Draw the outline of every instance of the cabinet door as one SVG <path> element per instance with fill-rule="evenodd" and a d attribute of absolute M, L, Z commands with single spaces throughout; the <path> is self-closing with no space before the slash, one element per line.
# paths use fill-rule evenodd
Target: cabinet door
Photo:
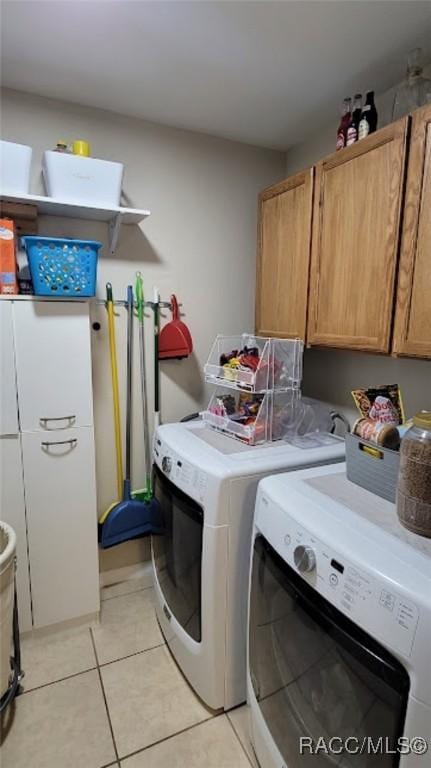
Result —
<path fill-rule="evenodd" d="M 312 253 L 310 284 L 310 300 L 308 342 L 312 344 L 387 353 L 390 347 L 395 274 L 397 266 L 400 214 L 404 176 L 405 152 L 408 117 L 389 126 L 320 162 L 316 172 Z"/>
<path fill-rule="evenodd" d="M 21 448 L 19 435 L 4 437 L 0 437 L 0 519 L 11 525 L 17 535 L 17 569 L 16 576 L 20 631 L 25 632 L 32 629 L 32 621 L 29 570 L 27 547 L 27 537 L 21 454 Z"/>
<path fill-rule="evenodd" d="M 18 430 L 17 400 L 13 328 L 12 309 L 12 301 L 1 299 L 0 304 L 0 419 L 0 435 L 12 435 L 17 434 Z"/>
<path fill-rule="evenodd" d="M 74 426 L 86 426 L 93 424 L 92 401 L 90 333 L 88 303 L 45 302 L 41 301 L 21 301 L 14 304 L 15 341 L 20 422 L 22 431 L 46 430 L 61 430 Z"/>
<path fill-rule="evenodd" d="M 94 438 L 92 426 L 82 428 L 65 430 L 60 433 L 44 432 L 22 433 L 24 474 L 26 495 L 28 538 L 34 626 L 41 627 L 99 611 L 99 583 L 96 496 L 94 452 Z"/>
<path fill-rule="evenodd" d="M 395 318 L 394 349 L 395 354 L 431 358 L 431 106 L 427 106 L 415 112 L 413 116 L 404 213 L 396 311 Z"/>
<path fill-rule="evenodd" d="M 259 197 L 259 216 L 257 280 L 256 323 L 257 333 L 264 336 L 297 337 L 305 339 L 310 251 L 313 180 L 313 169 L 308 169 L 264 191 Z"/>

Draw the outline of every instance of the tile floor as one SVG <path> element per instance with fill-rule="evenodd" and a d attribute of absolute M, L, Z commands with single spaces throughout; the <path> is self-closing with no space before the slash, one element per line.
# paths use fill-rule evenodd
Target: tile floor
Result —
<path fill-rule="evenodd" d="M 0 765 L 4 768 L 105 768 L 112 766 L 127 768 L 242 768 L 257 767 L 248 736 L 247 710 L 245 706 L 232 711 L 228 715 L 215 713 L 205 707 L 187 684 L 165 645 L 155 617 L 152 590 L 136 579 L 102 589 L 101 624 L 90 628 L 67 629 L 48 636 L 24 639 L 22 643 L 23 667 L 26 673 L 23 683 L 24 692 L 6 714 L 1 724 Z"/>

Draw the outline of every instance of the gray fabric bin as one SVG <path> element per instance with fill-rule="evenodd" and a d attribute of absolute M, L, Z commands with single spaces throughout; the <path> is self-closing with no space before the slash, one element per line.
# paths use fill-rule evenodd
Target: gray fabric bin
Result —
<path fill-rule="evenodd" d="M 351 434 L 346 434 L 346 471 L 347 477 L 350 481 L 391 502 L 395 502 L 396 491 L 400 457 L 399 451 L 395 451 L 382 447 Z"/>

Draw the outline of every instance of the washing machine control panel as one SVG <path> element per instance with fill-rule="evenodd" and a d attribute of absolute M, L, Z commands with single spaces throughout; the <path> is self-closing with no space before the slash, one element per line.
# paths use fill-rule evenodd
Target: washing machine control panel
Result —
<path fill-rule="evenodd" d="M 294 562 L 298 570 L 302 573 L 310 572 L 314 570 L 316 566 L 316 556 L 314 551 L 311 547 L 303 545 L 298 545 L 295 549 L 293 554 L 294 558 Z"/>
<path fill-rule="evenodd" d="M 172 460 L 170 456 L 164 455 L 162 459 L 162 469 L 165 474 L 170 475 L 172 468 Z"/>
<path fill-rule="evenodd" d="M 411 655 L 419 616 L 419 608 L 387 579 L 379 576 L 343 555 L 330 544 L 319 539 L 290 516 L 262 491 L 258 497 L 255 526 L 283 559 L 313 587 L 330 602 L 369 633 L 384 642 L 386 646 L 400 652 L 407 657 Z M 334 540 L 334 532 L 328 529 L 328 539 Z"/>
<path fill-rule="evenodd" d="M 179 489 L 201 504 L 204 502 L 208 479 L 206 473 L 196 467 L 190 462 L 186 460 L 159 438 L 155 438 L 153 452 L 153 460 L 171 482 L 175 484 Z"/>

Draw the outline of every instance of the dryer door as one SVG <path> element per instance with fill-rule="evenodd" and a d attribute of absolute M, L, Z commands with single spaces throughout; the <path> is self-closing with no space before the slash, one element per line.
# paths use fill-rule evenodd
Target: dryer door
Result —
<path fill-rule="evenodd" d="M 400 761 L 395 749 L 397 739 L 402 736 L 409 688 L 409 677 L 400 663 L 372 638 L 323 598 L 286 563 L 261 535 L 255 539 L 252 572 L 249 637 L 249 653 L 250 675 L 258 705 L 283 760 L 289 768 L 375 768 L 393 768 Z M 320 743 L 320 753 L 311 754 Z"/>
<path fill-rule="evenodd" d="M 201 642 L 201 583 L 203 524 L 204 520 L 203 509 L 192 499 L 181 491 L 154 465 L 153 472 L 153 483 L 154 493 L 161 510 L 163 534 L 152 537 L 153 558 L 158 581 L 166 603 L 165 615 L 173 614 L 193 640 Z"/>

